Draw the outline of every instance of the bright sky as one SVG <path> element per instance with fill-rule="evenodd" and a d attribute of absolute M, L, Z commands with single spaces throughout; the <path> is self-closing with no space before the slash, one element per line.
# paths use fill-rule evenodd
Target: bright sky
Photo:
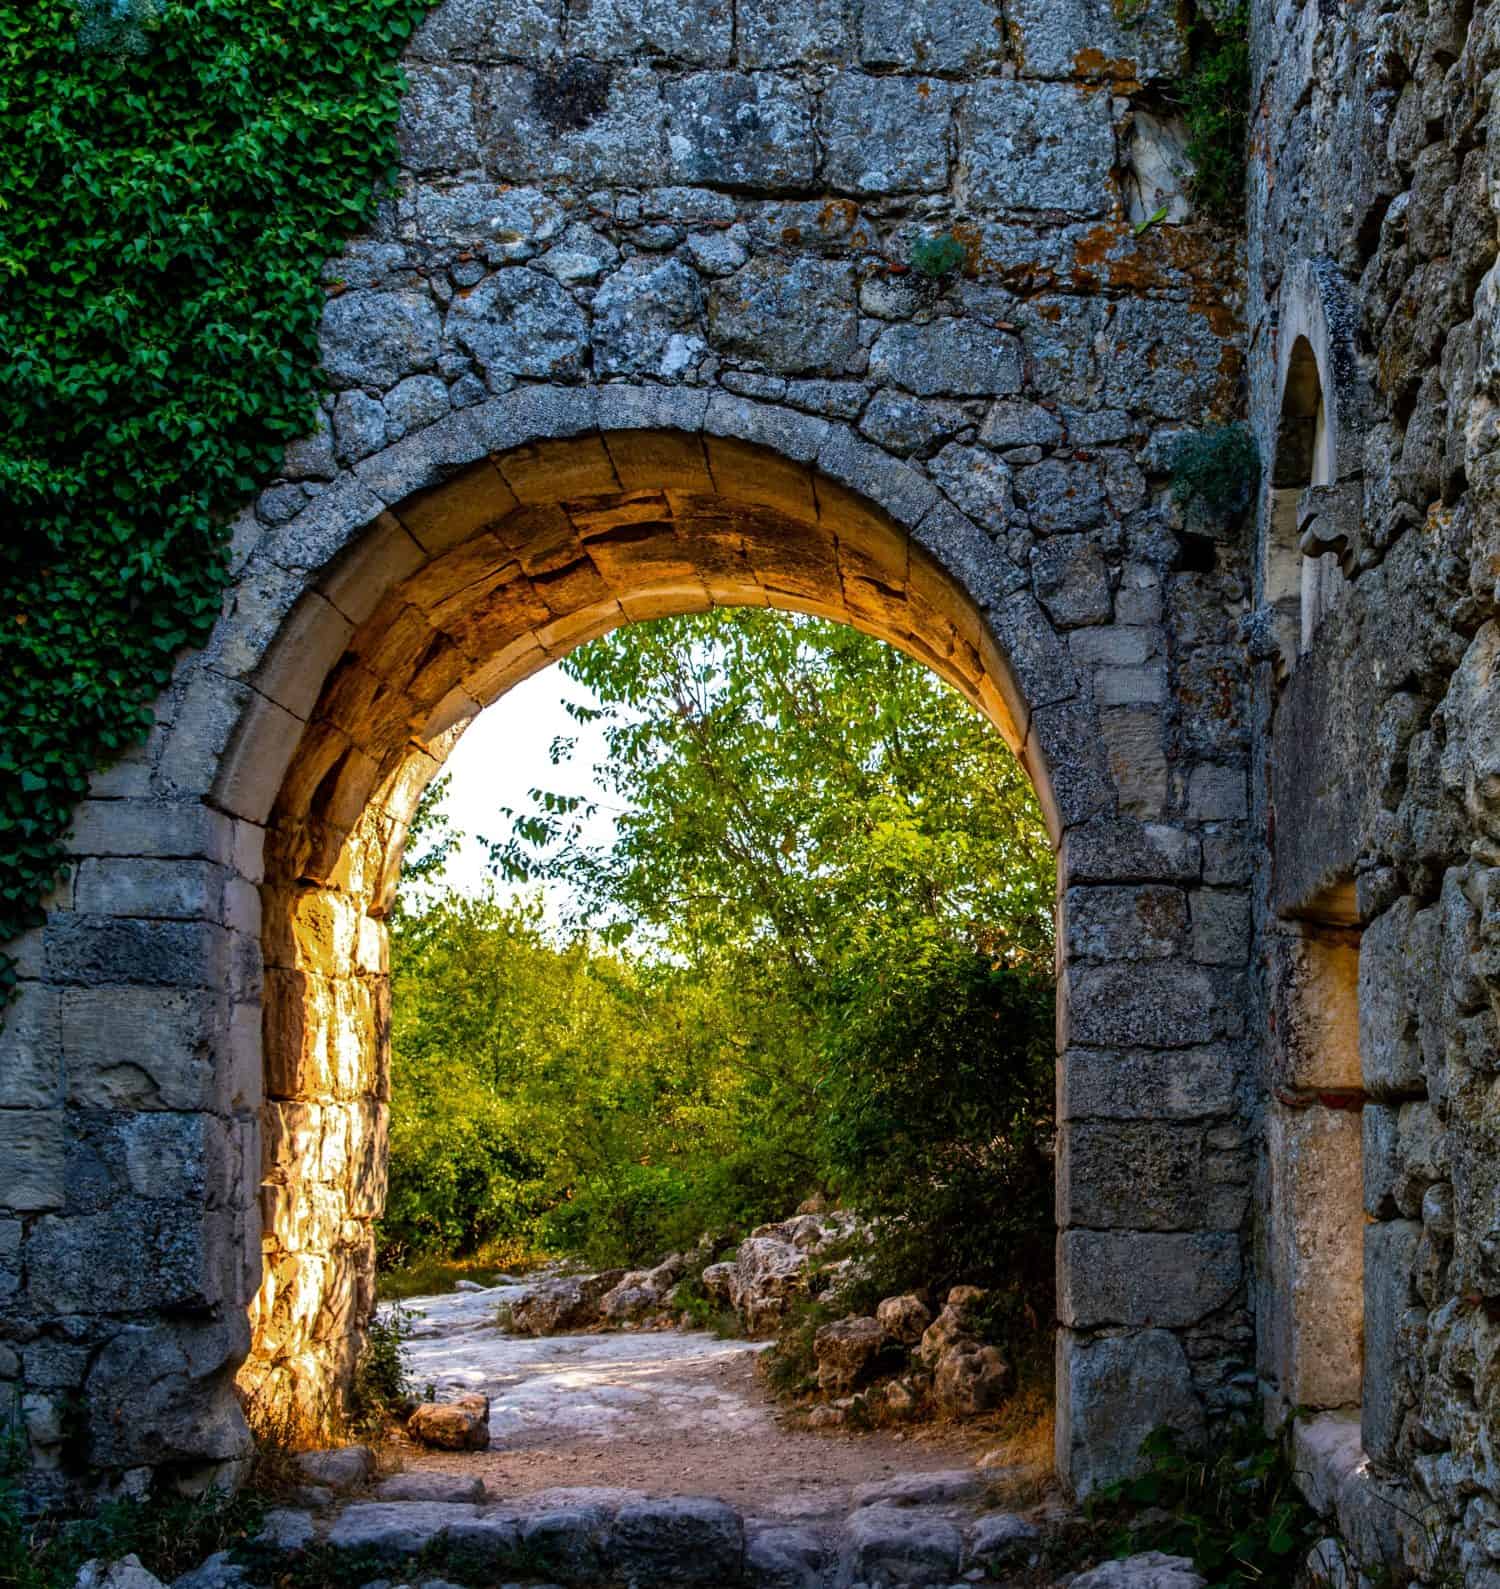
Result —
<path fill-rule="evenodd" d="M 477 838 L 501 839 L 509 835 L 509 821 L 499 814 L 504 806 L 526 813 L 532 809 L 528 791 L 537 788 L 603 801 L 603 794 L 593 781 L 593 769 L 606 758 L 605 742 L 598 724 L 578 724 L 564 710 L 563 701 L 592 704 L 592 692 L 553 665 L 512 688 L 470 725 L 444 765 L 452 779 L 442 806 L 456 829 L 466 835 L 465 843 L 450 861 L 445 882 L 465 894 L 482 892 L 489 880 L 485 852 Z M 613 810 L 602 809 L 585 832 L 590 840 L 607 843 L 613 829 Z M 551 765 L 550 746 L 559 736 L 578 739 L 577 751 L 560 766 Z"/>

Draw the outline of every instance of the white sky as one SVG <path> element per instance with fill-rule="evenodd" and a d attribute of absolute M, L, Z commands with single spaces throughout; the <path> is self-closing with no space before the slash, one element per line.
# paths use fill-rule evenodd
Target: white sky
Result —
<path fill-rule="evenodd" d="M 606 746 L 598 724 L 578 724 L 564 711 L 564 700 L 591 705 L 593 694 L 553 665 L 510 689 L 471 724 L 444 765 L 452 779 L 442 806 L 456 829 L 466 835 L 465 843 L 450 861 L 444 882 L 462 893 L 481 893 L 489 882 L 485 851 L 477 840 L 508 838 L 511 825 L 499 812 L 508 806 L 521 813 L 533 810 L 528 791 L 537 788 L 604 801 L 593 777 L 594 767 L 605 760 Z M 613 831 L 613 809 L 602 809 L 585 831 L 590 841 L 608 843 Z M 560 766 L 552 766 L 549 753 L 553 740 L 560 736 L 578 739 L 577 751 Z M 496 886 L 503 894 L 509 887 L 497 880 Z"/>

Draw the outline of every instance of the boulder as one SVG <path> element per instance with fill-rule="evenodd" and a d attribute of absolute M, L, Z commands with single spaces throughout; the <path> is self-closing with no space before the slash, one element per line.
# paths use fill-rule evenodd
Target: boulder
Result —
<path fill-rule="evenodd" d="M 1161 1552 L 1153 1551 L 1120 1560 L 1106 1562 L 1074 1578 L 1070 1589 L 1205 1589 L 1206 1579 L 1196 1571 L 1190 1558 L 1168 1556 Z"/>
<path fill-rule="evenodd" d="M 949 1416 L 971 1416 L 991 1409 L 1003 1401 L 1014 1383 L 1010 1366 L 998 1348 L 967 1339 L 958 1342 L 946 1349 L 938 1361 L 934 1377 L 934 1397 L 940 1409 Z"/>
<path fill-rule="evenodd" d="M 884 1404 L 888 1415 L 898 1419 L 911 1419 L 920 1412 L 921 1398 L 915 1387 L 907 1380 L 899 1379 L 890 1382 L 884 1389 Z"/>
<path fill-rule="evenodd" d="M 789 1300 L 806 1294 L 809 1261 L 807 1252 L 775 1236 L 751 1236 L 741 1244 L 735 1263 L 729 1298 L 751 1335 L 757 1334 L 775 1326 L 785 1314 Z"/>
<path fill-rule="evenodd" d="M 346 1447 L 311 1451 L 298 1454 L 295 1459 L 296 1465 L 313 1484 L 341 1492 L 352 1490 L 368 1482 L 375 1472 L 376 1460 L 372 1449 L 362 1445 L 352 1445 Z"/>
<path fill-rule="evenodd" d="M 687 1261 L 679 1254 L 673 1254 L 652 1269 L 627 1272 L 599 1301 L 599 1315 L 605 1322 L 620 1323 L 636 1320 L 662 1309 L 685 1269 Z"/>
<path fill-rule="evenodd" d="M 874 1506 L 916 1508 L 954 1505 L 974 1501 L 984 1493 L 986 1481 L 972 1469 L 963 1468 L 897 1475 L 889 1479 L 874 1481 L 858 1486 L 853 1493 L 854 1509 Z"/>
<path fill-rule="evenodd" d="M 101 1560 L 88 1561 L 81 1569 L 75 1582 L 75 1589 L 164 1589 L 161 1581 L 143 1567 L 138 1557 L 132 1554 L 112 1563 Z"/>
<path fill-rule="evenodd" d="M 711 1299 L 728 1304 L 732 1304 L 732 1291 L 736 1270 L 735 1262 L 719 1262 L 708 1266 L 701 1272 L 700 1281 L 705 1292 Z"/>
<path fill-rule="evenodd" d="M 217 1552 L 196 1568 L 173 1580 L 171 1589 L 244 1589 L 251 1582 L 248 1568 L 233 1561 L 231 1551 Z"/>
<path fill-rule="evenodd" d="M 407 1422 L 407 1433 L 420 1443 L 448 1450 L 483 1450 L 489 1446 L 489 1397 L 473 1392 L 448 1403 L 423 1403 L 414 1410 Z"/>
<path fill-rule="evenodd" d="M 721 1585 L 739 1579 L 744 1555 L 744 1531 L 742 1519 L 734 1509 L 721 1501 L 694 1496 L 643 1500 L 622 1506 L 615 1518 L 610 1538 L 611 1565 L 614 1576 L 653 1584 L 678 1583 Z"/>
<path fill-rule="evenodd" d="M 1006 1512 L 992 1512 L 979 1517 L 970 1530 L 965 1553 L 965 1567 L 989 1569 L 1024 1565 L 1037 1546 L 1040 1536 L 1038 1528 L 1019 1515 Z"/>
<path fill-rule="evenodd" d="M 956 1576 L 962 1549 L 962 1537 L 957 1527 L 945 1518 L 879 1505 L 854 1511 L 845 1528 L 844 1564 L 848 1578 L 876 1589 L 916 1589 L 920 1586 L 951 1584 Z"/>
<path fill-rule="evenodd" d="M 510 1306 L 510 1325 L 517 1332 L 538 1336 L 582 1329 L 599 1321 L 599 1302 L 625 1278 L 626 1271 L 615 1269 L 593 1275 L 553 1277 L 543 1281 Z"/>
<path fill-rule="evenodd" d="M 879 1358 L 887 1343 L 885 1332 L 877 1320 L 871 1317 L 852 1317 L 822 1326 L 814 1336 L 814 1353 L 818 1367 L 818 1386 L 823 1391 L 847 1392 L 872 1376 Z"/>
<path fill-rule="evenodd" d="M 952 1346 L 973 1336 L 972 1320 L 978 1304 L 984 1300 L 986 1293 L 978 1288 L 960 1285 L 950 1290 L 944 1307 L 936 1319 L 923 1333 L 917 1352 L 918 1359 L 927 1367 L 935 1369 L 943 1353 Z"/>
<path fill-rule="evenodd" d="M 875 1317 L 892 1340 L 908 1346 L 917 1346 L 932 1321 L 932 1313 L 914 1294 L 885 1298 L 878 1304 Z"/>

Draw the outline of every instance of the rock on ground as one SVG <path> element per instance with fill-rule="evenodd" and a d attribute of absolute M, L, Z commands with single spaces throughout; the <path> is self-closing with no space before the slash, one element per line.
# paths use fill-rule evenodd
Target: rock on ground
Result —
<path fill-rule="evenodd" d="M 1190 1558 L 1174 1557 L 1153 1551 L 1137 1555 L 1123 1560 L 1104 1563 L 1074 1578 L 1069 1589 L 1205 1589 L 1207 1580 L 1196 1571 Z"/>
<path fill-rule="evenodd" d="M 161 1581 L 143 1567 L 138 1557 L 131 1554 L 112 1564 L 98 1559 L 90 1561 L 81 1568 L 75 1583 L 75 1589 L 164 1589 Z"/>
<path fill-rule="evenodd" d="M 447 1403 L 425 1403 L 417 1407 L 407 1420 L 407 1433 L 423 1444 L 454 1451 L 486 1449 L 490 1442 L 489 1417 L 490 1405 L 488 1396 L 472 1392 Z"/>
<path fill-rule="evenodd" d="M 362 1444 L 339 1448 L 304 1452 L 295 1457 L 296 1466 L 313 1483 L 338 1491 L 353 1489 L 367 1482 L 375 1472 L 376 1463 L 373 1451 Z"/>

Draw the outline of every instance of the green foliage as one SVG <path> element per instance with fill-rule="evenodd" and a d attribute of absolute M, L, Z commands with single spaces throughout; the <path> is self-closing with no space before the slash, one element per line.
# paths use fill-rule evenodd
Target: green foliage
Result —
<path fill-rule="evenodd" d="M 1053 862 L 1026 777 L 991 726 L 922 666 L 845 627 L 744 610 L 633 626 L 575 652 L 565 668 L 592 690 L 596 705 L 572 709 L 603 724 L 605 797 L 624 811 L 609 845 L 585 844 L 579 803 L 542 790 L 491 853 L 497 870 L 566 889 L 566 927 L 548 926 L 538 904 L 442 896 L 404 904 L 393 919 L 391 1187 L 380 1238 L 386 1267 L 432 1252 L 463 1253 L 497 1239 L 533 1240 L 601 1266 L 652 1260 L 707 1233 L 727 1240 L 852 1172 L 859 1114 L 841 1077 L 872 1030 L 857 1008 L 880 985 L 913 999 L 917 976 L 948 977 L 939 998 L 954 994 L 950 963 L 1007 967 L 999 985 L 1047 1003 Z M 934 1069 L 927 1082 L 940 1107 L 920 1140 L 930 1165 L 971 1127 L 958 1105 L 943 1101 Z M 832 1155 L 823 1125 L 831 1105 L 844 1110 L 842 1146 Z M 879 1108 L 897 1112 L 902 1080 L 894 1056 Z M 992 1044 L 980 1044 L 985 1087 L 1000 1062 Z"/>
<path fill-rule="evenodd" d="M 1261 474 L 1258 448 L 1246 424 L 1232 423 L 1186 433 L 1175 439 L 1168 457 L 1174 499 L 1185 508 L 1198 507 L 1220 521 L 1229 521 L 1248 511 Z"/>
<path fill-rule="evenodd" d="M 843 1196 L 867 1215 L 886 1220 L 865 1286 L 882 1294 L 926 1283 L 939 1294 L 956 1283 L 1003 1287 L 1009 1296 L 1035 1303 L 1051 1284 L 1054 1023 L 1051 980 L 1023 966 L 998 964 L 971 946 L 934 936 L 924 943 L 908 937 L 894 954 L 872 943 L 838 981 L 825 1050 L 824 1127 L 828 1170 Z"/>
<path fill-rule="evenodd" d="M 940 279 L 959 269 L 966 257 L 966 251 L 962 242 L 952 234 L 947 232 L 919 237 L 911 244 L 909 263 L 912 269 L 934 280 Z"/>
<path fill-rule="evenodd" d="M 1193 195 L 1200 208 L 1218 219 L 1231 223 L 1243 219 L 1251 86 L 1248 4 L 1240 3 L 1234 10 L 1225 9 L 1211 22 L 1200 8 L 1193 32 L 1193 64 L 1180 93 L 1188 137 L 1186 153 L 1194 168 Z"/>
<path fill-rule="evenodd" d="M 310 430 L 317 414 L 321 266 L 371 214 L 374 194 L 393 169 L 403 47 L 426 7 L 425 0 L 311 0 L 295 6 L 244 0 L 0 0 L 0 311 L 0 722 L 0 945 L 34 924 L 63 864 L 62 838 L 91 771 L 141 739 L 179 651 L 203 641 L 218 613 L 227 564 L 226 516 L 274 472 L 286 443 Z M 0 956 L 0 1002 L 10 994 L 14 965 Z"/>
<path fill-rule="evenodd" d="M 351 1421 L 355 1431 L 377 1436 L 413 1396 L 406 1345 L 410 1337 L 417 1315 L 395 1303 L 379 1310 L 368 1324 L 365 1341 L 356 1364 L 350 1395 Z"/>
<path fill-rule="evenodd" d="M 1144 1475 L 1103 1490 L 1098 1502 L 1122 1515 L 1112 1543 L 1118 1557 L 1153 1549 L 1191 1558 L 1212 1589 L 1292 1589 L 1303 1557 L 1319 1532 L 1316 1518 L 1295 1485 L 1286 1435 L 1269 1437 L 1255 1424 L 1246 1423 L 1223 1434 L 1207 1454 L 1184 1451 L 1176 1434 L 1165 1427 L 1148 1436 L 1141 1449 L 1150 1462 Z M 1126 1515 L 1133 1507 L 1149 1508 L 1138 1520 Z"/>

